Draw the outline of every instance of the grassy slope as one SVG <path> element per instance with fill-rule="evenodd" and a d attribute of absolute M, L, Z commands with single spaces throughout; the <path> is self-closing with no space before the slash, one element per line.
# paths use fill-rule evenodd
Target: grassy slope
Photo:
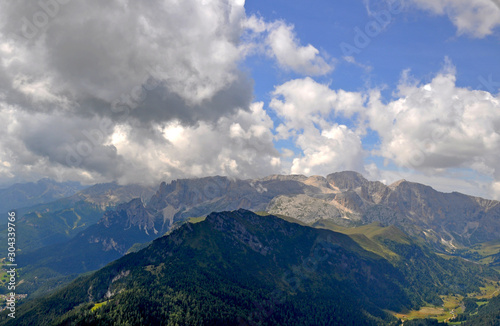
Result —
<path fill-rule="evenodd" d="M 395 252 L 384 240 L 389 240 L 397 244 L 408 245 L 414 241 L 407 236 L 401 231 L 394 227 L 385 227 L 377 223 L 375 223 L 354 228 L 347 228 L 333 224 L 329 221 L 323 220 L 312 225 L 317 228 L 322 228 L 340 232 L 347 235 L 360 245 L 364 249 L 394 262 L 402 259 L 401 255 Z M 417 311 L 407 311 L 405 314 L 397 315 L 403 318 L 419 318 L 434 317 L 441 321 L 453 317 L 452 311 L 459 313 L 462 312 L 461 301 L 464 297 L 460 295 L 440 295 L 443 302 L 443 306 L 436 306 L 428 305 Z M 478 245 L 473 248 L 474 252 L 485 256 L 498 254 L 500 246 L 500 242 L 492 242 Z M 496 283 L 490 282 L 480 292 L 472 294 L 473 297 L 480 298 L 486 297 L 491 298 L 495 293 L 498 294 L 499 288 Z M 285 216 L 277 216 L 282 219 L 292 223 L 303 225 L 305 224 L 291 217 Z M 189 219 L 189 223 L 196 224 L 205 220 L 205 217 L 197 217 Z M 457 259 L 453 257 L 440 255 L 443 258 L 450 260 Z M 264 212 L 257 213 L 262 216 L 270 215 Z"/>
<path fill-rule="evenodd" d="M 411 240 L 401 231 L 394 227 L 384 227 L 378 223 L 374 223 L 360 227 L 350 228 L 339 226 L 329 221 L 317 221 L 314 226 L 337 231 L 348 235 L 361 245 L 366 250 L 371 251 L 389 260 L 399 260 L 399 255 L 383 245 L 383 239 L 390 239 L 397 242 L 409 244 Z M 463 302 L 464 296 L 459 294 L 453 294 L 449 295 L 440 295 L 443 305 L 425 305 L 419 309 L 398 313 L 393 313 L 396 317 L 405 320 L 431 318 L 436 319 L 441 322 L 447 322 L 461 313 L 463 313 Z M 500 252 L 500 241 L 495 241 L 476 245 L 469 250 L 475 252 L 483 257 L 480 262 L 487 265 Z M 472 298 L 489 300 L 500 293 L 500 286 L 497 282 L 486 280 L 478 292 L 468 294 L 468 297 Z M 453 260 L 457 257 L 447 255 L 439 254 L 439 256 L 447 260 Z M 483 306 L 486 302 L 479 302 Z"/>
<path fill-rule="evenodd" d="M 164 312 L 169 320 L 209 317 L 218 318 L 246 317 L 256 312 L 252 300 L 265 303 L 272 293 L 277 293 L 279 302 L 271 306 L 274 311 L 264 324 L 275 324 L 271 318 L 298 318 L 295 324 L 318 324 L 310 318 L 325 317 L 338 324 L 343 324 L 339 318 L 350 318 L 355 315 L 354 324 L 367 325 L 371 319 L 358 313 L 364 307 L 376 313 L 378 309 L 374 305 L 393 305 L 394 299 L 400 298 L 402 304 L 409 303 L 394 281 L 404 282 L 399 272 L 384 260 L 362 249 L 347 236 L 324 230 L 316 230 L 286 223 L 278 219 L 260 220 L 255 218 L 249 221 L 238 219 L 249 233 L 248 237 L 240 234 L 238 224 L 213 230 L 217 223 L 207 221 L 184 226 L 167 237 L 159 238 L 149 247 L 137 253 L 126 255 L 90 277 L 77 280 L 73 285 L 47 298 L 20 307 L 18 324 L 26 324 L 42 315 L 48 320 L 67 312 L 60 322 L 88 318 L 107 318 L 111 316 L 124 316 L 134 305 L 145 303 L 144 309 L 155 309 L 155 305 L 163 306 L 168 305 L 173 309 Z M 252 233 L 256 235 L 265 248 L 269 247 L 271 252 L 265 255 L 255 252 L 246 245 L 241 245 L 237 239 L 253 239 Z M 107 304 L 91 310 L 95 305 L 84 304 L 92 297 L 94 303 L 108 301 L 107 292 L 116 293 Z M 290 271 L 301 279 L 297 286 L 283 278 Z M 311 266 L 303 259 L 314 253 L 319 254 L 318 261 Z M 184 306 L 190 307 L 191 315 L 176 315 L 175 311 L 185 312 Z M 331 244 L 326 254 L 321 244 L 320 240 Z M 146 312 L 142 315 L 129 318 L 145 318 L 151 315 Z M 371 276 L 378 282 L 369 282 Z M 95 312 L 101 316 L 89 315 Z M 216 304 L 217 310 L 211 309 Z"/>

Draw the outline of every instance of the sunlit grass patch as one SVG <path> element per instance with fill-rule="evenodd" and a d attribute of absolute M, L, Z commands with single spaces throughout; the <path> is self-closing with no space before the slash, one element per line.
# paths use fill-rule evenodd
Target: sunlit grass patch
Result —
<path fill-rule="evenodd" d="M 95 312 L 96 310 L 109 303 L 109 299 L 108 301 L 100 302 L 101 303 L 96 303 L 91 309 L 92 312 Z"/>

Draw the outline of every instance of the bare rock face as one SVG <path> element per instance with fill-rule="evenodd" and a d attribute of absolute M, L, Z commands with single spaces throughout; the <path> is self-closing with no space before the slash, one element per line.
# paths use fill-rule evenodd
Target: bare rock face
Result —
<path fill-rule="evenodd" d="M 336 223 L 342 225 L 348 225 L 347 212 L 340 210 L 343 209 L 333 202 L 308 196 L 304 194 L 299 194 L 301 195 L 291 196 L 281 195 L 273 198 L 266 209 L 269 213 L 289 216 L 293 217 L 303 222 L 310 224 L 322 219 L 331 219 Z"/>
<path fill-rule="evenodd" d="M 342 191 L 353 190 L 359 187 L 366 186 L 369 182 L 359 173 L 351 171 L 347 171 L 343 172 L 339 172 L 330 174 L 326 178 L 329 183 Z"/>
<path fill-rule="evenodd" d="M 335 197 L 335 201 L 341 206 L 352 212 L 361 212 L 365 210 L 368 203 L 359 196 L 357 192 L 353 191 L 347 191 L 339 194 Z"/>
<path fill-rule="evenodd" d="M 395 225 L 409 234 L 423 236 L 438 247 L 452 249 L 458 247 L 500 238 L 500 207 L 499 202 L 469 196 L 457 193 L 441 193 L 427 186 L 402 180 L 389 186 L 377 181 L 369 181 L 359 173 L 349 171 L 334 173 L 327 176 L 275 175 L 260 179 L 241 180 L 218 176 L 195 179 L 183 179 L 161 184 L 158 190 L 146 205 L 140 200 L 133 200 L 117 209 L 121 214 L 106 214 L 101 225 L 105 227 L 118 223 L 125 232 L 129 229 L 138 229 L 151 238 L 164 234 L 176 223 L 191 217 L 205 216 L 212 212 L 229 211 L 240 209 L 256 211 L 267 211 L 273 214 L 287 215 L 308 224 L 312 224 L 320 220 L 327 220 L 343 226 L 349 226 L 379 222 L 385 225 Z"/>
<path fill-rule="evenodd" d="M 328 181 L 327 179 L 321 176 L 311 176 L 303 181 L 303 183 L 307 185 L 312 186 L 318 189 L 323 193 L 337 193 L 338 189 L 334 188 Z"/>
<path fill-rule="evenodd" d="M 500 202 L 473 197 L 458 193 L 441 193 L 427 186 L 402 180 L 389 186 L 376 181 L 369 181 L 357 172 L 338 172 L 325 177 L 317 176 L 309 177 L 297 175 L 288 176 L 276 175 L 260 179 L 242 180 L 219 177 L 175 180 L 169 183 L 162 183 L 149 202 L 139 197 L 117 206 L 114 210 L 107 210 L 99 223 L 92 225 L 79 233 L 63 246 L 51 249 L 54 253 L 43 266 L 56 266 L 61 256 L 73 262 L 69 267 L 64 267 L 64 272 L 74 273 L 96 269 L 123 255 L 136 244 L 148 242 L 170 231 L 191 217 L 205 217 L 213 212 L 234 211 L 240 209 L 286 215 L 308 224 L 321 223 L 326 221 L 347 227 L 378 222 L 385 226 L 393 225 L 410 235 L 418 235 L 439 250 L 452 250 L 462 246 L 500 239 Z M 238 213 L 248 215 L 240 225 L 230 219 L 220 219 L 216 213 L 210 220 L 219 231 L 227 230 L 232 240 L 266 256 L 273 245 L 263 237 L 253 235 L 252 230 L 262 219 L 243 212 Z M 282 222 L 266 226 L 270 232 L 281 232 Z M 89 193 L 96 200 L 101 199 L 102 190 L 94 189 Z M 121 194 L 127 196 L 142 190 L 131 188 Z M 174 240 L 182 243 L 183 237 L 179 238 Z M 120 194 L 119 190 L 113 190 L 113 194 Z M 33 253 L 33 261 L 39 258 Z M 291 235 L 284 229 L 287 237 Z"/>
<path fill-rule="evenodd" d="M 155 234 L 154 229 L 155 223 L 153 215 L 148 212 L 141 200 L 142 199 L 136 198 L 125 204 L 119 205 L 115 211 L 109 211 L 104 214 L 103 219 L 98 223 L 108 228 L 115 225 L 121 225 L 124 229 L 133 228 L 138 228 L 139 230 L 143 230 L 147 233 L 152 232 Z"/>
<path fill-rule="evenodd" d="M 97 205 L 102 209 L 115 206 L 119 204 L 128 202 L 133 199 L 137 198 L 141 198 L 144 200 L 149 200 L 154 193 L 154 188 L 132 184 L 122 186 L 115 183 L 108 183 L 106 184 L 97 184 L 77 193 L 69 199 L 75 202 L 81 200 Z"/>
<path fill-rule="evenodd" d="M 500 202 L 482 199 L 458 193 L 442 193 L 424 185 L 402 181 L 390 186 L 391 191 L 382 198 L 380 205 L 384 206 L 393 214 L 398 217 L 398 225 L 404 225 L 410 234 L 418 231 L 424 234 L 431 231 L 437 235 L 440 243 L 451 248 L 462 245 L 470 245 L 478 242 L 494 240 L 500 238 Z M 377 219 L 384 219 L 383 214 Z"/>

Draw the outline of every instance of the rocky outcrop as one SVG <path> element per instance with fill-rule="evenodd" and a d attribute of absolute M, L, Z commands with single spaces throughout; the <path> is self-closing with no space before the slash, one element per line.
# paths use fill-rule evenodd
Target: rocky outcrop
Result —
<path fill-rule="evenodd" d="M 232 243 L 237 243 L 267 257 L 273 245 L 263 234 L 256 236 L 253 230 L 262 219 L 237 209 L 257 211 L 266 210 L 274 214 L 286 215 L 312 225 L 328 222 L 347 227 L 378 222 L 385 226 L 394 225 L 409 235 L 420 236 L 440 250 L 452 250 L 461 246 L 500 239 L 500 202 L 473 197 L 458 193 L 441 193 L 427 186 L 402 180 L 389 186 L 376 181 L 369 181 L 356 172 L 339 172 L 325 177 L 317 176 L 309 177 L 296 175 L 288 176 L 276 175 L 261 179 L 241 180 L 219 177 L 175 180 L 169 183 L 162 183 L 149 202 L 137 198 L 106 211 L 100 222 L 79 233 L 68 242 L 52 247 L 48 250 L 40 250 L 22 260 L 41 268 L 50 267 L 63 274 L 74 273 L 96 269 L 123 255 L 135 244 L 148 242 L 176 228 L 190 217 L 206 216 L 213 212 L 230 211 L 246 216 L 237 223 L 229 219 L 222 219 L 221 214 L 206 218 L 220 231 L 227 231 Z M 282 222 L 266 225 L 270 232 L 282 232 L 287 237 L 292 236 L 290 229 L 284 228 Z M 176 232 L 171 241 L 182 243 L 184 239 Z M 57 264 L 62 258 L 72 264 Z"/>
<path fill-rule="evenodd" d="M 304 194 L 293 196 L 286 196 L 284 195 L 273 198 L 269 204 L 267 211 L 272 214 L 284 215 L 293 217 L 305 223 L 311 224 L 319 220 L 328 219 L 333 221 L 338 224 L 347 226 L 351 224 L 348 217 L 348 212 L 333 201 L 332 201 L 311 197 Z"/>
<path fill-rule="evenodd" d="M 107 183 L 103 184 L 97 184 L 77 193 L 74 196 L 67 198 L 74 202 L 83 201 L 97 205 L 104 210 L 108 207 L 113 207 L 122 203 L 126 203 L 133 199 L 138 198 L 148 201 L 154 193 L 154 189 L 150 187 L 132 184 L 130 185 L 119 185 L 116 183 Z"/>
<path fill-rule="evenodd" d="M 437 247 L 452 249 L 462 246 L 500 238 L 500 202 L 473 197 L 458 193 L 441 193 L 427 186 L 402 180 L 389 186 L 377 181 L 369 181 L 359 173 L 349 171 L 334 173 L 327 176 L 275 175 L 260 179 L 241 180 L 218 176 L 195 179 L 183 179 L 161 184 L 159 188 L 146 205 L 138 198 L 120 206 L 114 211 L 107 212 L 99 225 L 123 232 L 123 236 L 112 236 L 119 247 L 121 238 L 125 238 L 129 229 L 139 231 L 151 239 L 163 234 L 172 228 L 172 226 L 191 217 L 205 216 L 212 212 L 246 209 L 254 211 L 267 211 L 273 214 L 287 215 L 308 224 L 312 224 L 321 220 L 328 220 L 338 225 L 349 226 L 379 222 L 385 225 L 395 225 L 409 234 L 422 236 Z"/>
<path fill-rule="evenodd" d="M 367 180 L 359 173 L 351 171 L 346 171 L 344 172 L 339 172 L 330 174 L 326 178 L 329 183 L 333 186 L 337 188 L 342 191 L 354 190 L 354 189 L 365 186 L 370 182 Z"/>

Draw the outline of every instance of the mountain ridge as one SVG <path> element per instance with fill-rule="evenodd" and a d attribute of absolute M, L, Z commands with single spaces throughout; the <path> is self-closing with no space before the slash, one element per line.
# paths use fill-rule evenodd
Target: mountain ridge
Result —
<path fill-rule="evenodd" d="M 439 252 L 457 253 L 459 248 L 472 244 L 500 239 L 500 206 L 498 202 L 455 193 L 441 193 L 427 186 L 403 181 L 392 187 L 377 181 L 368 181 L 357 172 L 337 172 L 324 177 L 319 176 L 277 175 L 259 179 L 243 180 L 218 176 L 195 179 L 179 179 L 169 183 L 163 182 L 149 201 L 134 199 L 106 212 L 98 223 L 81 232 L 63 245 L 51 247 L 49 258 L 42 250 L 30 256 L 29 264 L 52 267 L 51 261 L 57 261 L 64 257 L 73 262 L 71 272 L 78 273 L 96 269 L 123 255 L 136 244 L 150 242 L 193 217 L 201 217 L 217 211 L 232 211 L 240 208 L 292 217 L 310 226 L 319 221 L 326 221 L 347 227 L 354 227 L 378 222 L 385 226 L 394 225 L 412 237 L 420 237 Z M 70 271 L 58 270 L 65 275 Z M 81 254 L 92 252 L 94 256 Z"/>
<path fill-rule="evenodd" d="M 117 320 L 134 324 L 202 324 L 273 325 L 279 323 L 290 325 L 334 325 L 341 324 L 364 325 L 396 325 L 396 320 L 384 310 L 400 311 L 418 306 L 435 284 L 423 284 L 420 272 L 407 273 L 415 266 L 426 267 L 425 260 L 405 271 L 375 253 L 366 250 L 348 235 L 325 229 L 320 229 L 289 222 L 271 215 L 260 216 L 243 209 L 230 212 L 210 213 L 204 221 L 195 224 L 187 223 L 165 236 L 156 239 L 145 249 L 125 256 L 90 275 L 82 277 L 48 297 L 28 302 L 19 307 L 17 325 L 30 325 L 34 319 L 39 323 L 59 325 L 71 324 L 88 325 L 104 325 Z M 423 252 L 402 246 L 405 259 L 420 260 Z M 448 273 L 455 273 L 453 265 L 443 265 Z M 478 275 L 466 270 L 466 278 L 472 279 Z M 380 231 L 393 233 L 397 231 L 393 226 Z M 434 278 L 443 272 L 437 267 Z M 401 236 L 395 235 L 398 244 Z M 7 326 L 13 323 L 5 319 Z M 459 279 L 457 285 L 465 281 Z"/>
<path fill-rule="evenodd" d="M 236 324 L 261 319 L 264 325 L 275 324 L 276 319 L 286 318 L 286 311 L 298 311 L 298 315 L 289 317 L 299 318 L 289 325 L 315 324 L 308 319 L 322 317 L 338 323 L 341 319 L 358 320 L 354 325 L 375 325 L 380 318 L 392 319 L 379 306 L 394 309 L 412 306 L 410 301 L 395 281 L 404 281 L 401 275 L 388 263 L 376 258 L 375 254 L 365 251 L 347 236 L 332 231 L 300 226 L 274 217 L 261 217 L 245 210 L 231 212 L 213 213 L 204 221 L 196 224 L 187 223 L 167 236 L 155 240 L 151 245 L 137 253 L 127 255 L 92 275 L 81 278 L 68 287 L 45 299 L 36 300 L 20 306 L 16 325 L 24 325 L 35 319 L 39 322 L 56 324 L 77 323 L 80 317 L 83 324 L 95 324 L 115 317 L 130 298 L 147 303 L 141 313 L 152 316 L 157 315 L 149 311 L 165 300 L 164 305 L 171 307 L 168 311 L 180 311 L 175 301 L 170 301 L 179 291 L 189 293 L 194 297 L 186 302 L 189 316 L 184 313 L 177 317 L 166 311 L 165 320 L 174 320 L 180 324 L 186 324 L 191 315 L 228 324 Z M 92 316 L 85 312 L 87 308 L 91 309 L 97 302 L 108 302 L 97 315 Z M 251 301 L 271 300 L 264 315 Z M 327 315 L 318 311 L 311 314 L 313 307 L 319 305 L 331 313 Z M 377 294 L 381 291 L 392 294 L 390 302 Z M 211 305 L 215 305 L 224 313 L 213 316 Z M 350 306 L 343 306 L 346 302 L 352 302 Z M 84 321 L 86 317 L 98 319 Z M 163 324 L 157 320 L 151 324 Z M 392 280 L 385 273 L 391 273 Z"/>
<path fill-rule="evenodd" d="M 17 183 L 7 187 L 0 189 L 0 213 L 5 213 L 8 211 L 17 210 L 21 208 L 29 207 L 34 205 L 47 203 L 65 197 L 71 196 L 87 187 L 77 182 L 70 181 L 66 182 L 57 182 L 49 178 L 45 178 L 37 181 L 38 182 L 21 183 Z"/>

